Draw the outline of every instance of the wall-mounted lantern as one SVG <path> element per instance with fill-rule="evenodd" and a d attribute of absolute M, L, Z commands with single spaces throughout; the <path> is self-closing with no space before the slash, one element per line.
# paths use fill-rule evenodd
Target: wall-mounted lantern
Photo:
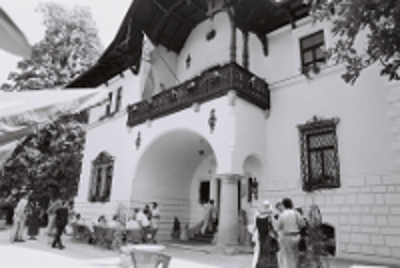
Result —
<path fill-rule="evenodd" d="M 211 134 L 214 131 L 216 124 L 217 119 L 215 113 L 215 109 L 212 109 L 210 113 L 210 116 L 208 121 L 210 129 Z"/>
<path fill-rule="evenodd" d="M 204 140 L 202 139 L 200 139 L 198 152 L 200 156 L 203 156 L 205 152 L 204 144 Z"/>
<path fill-rule="evenodd" d="M 140 147 L 141 143 L 141 134 L 142 133 L 138 132 L 137 137 L 135 143 L 137 151 Z"/>

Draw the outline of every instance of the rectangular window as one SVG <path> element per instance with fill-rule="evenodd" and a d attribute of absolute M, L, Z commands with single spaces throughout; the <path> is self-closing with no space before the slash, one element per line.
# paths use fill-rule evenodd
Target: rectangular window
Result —
<path fill-rule="evenodd" d="M 120 111 L 122 103 L 122 92 L 123 88 L 121 87 L 120 87 L 116 90 L 114 90 L 108 93 L 108 99 L 106 104 L 105 115 L 100 119 L 105 119 L 105 118 L 113 115 Z"/>
<path fill-rule="evenodd" d="M 325 62 L 326 58 L 324 51 L 325 42 L 324 41 L 324 31 L 320 31 L 307 36 L 300 39 L 300 45 L 302 65 L 302 69 L 308 69 L 315 68 L 319 66 Z"/>
<path fill-rule="evenodd" d="M 321 120 L 315 117 L 313 120 L 303 125 L 299 126 L 301 146 L 301 165 L 303 185 L 303 189 L 306 191 L 310 191 L 323 188 L 334 188 L 340 186 L 340 178 L 338 152 L 338 147 L 336 133 L 336 125 L 339 119 Z"/>
<path fill-rule="evenodd" d="M 113 94 L 111 91 L 108 95 L 108 100 L 106 106 L 105 116 L 107 116 L 111 115 L 111 108 L 112 104 Z"/>
<path fill-rule="evenodd" d="M 115 108 L 115 112 L 118 112 L 120 110 L 122 99 L 122 89 L 124 88 L 120 87 L 119 87 L 117 91 L 116 104 Z"/>

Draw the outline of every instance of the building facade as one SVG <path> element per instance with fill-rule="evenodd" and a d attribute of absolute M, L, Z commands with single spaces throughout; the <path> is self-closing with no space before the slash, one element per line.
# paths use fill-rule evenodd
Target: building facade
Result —
<path fill-rule="evenodd" d="M 258 204 L 265 199 L 276 202 L 285 197 L 292 197 L 296 207 L 308 208 L 312 204 L 318 204 L 325 224 L 334 230 L 336 255 L 341 257 L 395 263 L 399 261 L 400 247 L 399 104 L 400 97 L 398 84 L 388 82 L 379 76 L 379 66 L 368 68 L 352 87 L 340 79 L 345 67 L 326 60 L 323 51 L 334 44 L 329 22 L 314 24 L 307 15 L 308 7 L 300 1 L 286 1 L 283 5 L 272 1 L 175 1 L 147 1 L 135 0 L 128 12 L 114 41 L 93 68 L 73 82 L 68 87 L 102 87 L 109 94 L 106 102 L 91 109 L 78 195 L 76 199 L 77 209 L 85 216 L 95 218 L 101 214 L 112 215 L 120 205 L 131 209 L 152 201 L 159 202 L 162 215 L 160 237 L 168 240 L 175 216 L 183 225 L 194 226 L 202 219 L 202 202 L 214 199 L 219 210 L 219 230 L 216 242 L 221 245 L 238 244 L 239 211 L 245 211 L 250 221 Z"/>

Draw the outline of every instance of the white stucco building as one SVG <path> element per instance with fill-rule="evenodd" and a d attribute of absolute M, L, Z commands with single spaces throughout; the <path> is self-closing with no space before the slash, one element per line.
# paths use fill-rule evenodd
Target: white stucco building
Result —
<path fill-rule="evenodd" d="M 354 86 L 347 85 L 339 76 L 345 71 L 343 66 L 335 65 L 324 58 L 322 50 L 333 44 L 329 23 L 313 24 L 307 14 L 309 8 L 300 1 L 287 1 L 284 5 L 258 0 L 234 1 L 187 1 L 135 0 L 128 12 L 114 41 L 93 68 L 73 82 L 68 87 L 104 87 L 109 94 L 109 102 L 91 109 L 83 166 L 78 195 L 76 199 L 77 208 L 83 215 L 94 218 L 101 214 L 112 215 L 120 202 L 130 209 L 152 201 L 159 202 L 162 215 L 160 237 L 168 240 L 174 217 L 178 217 L 182 224 L 195 225 L 201 218 L 201 200 L 215 199 L 220 212 L 218 243 L 224 246 L 237 243 L 238 210 L 243 208 L 251 218 L 255 206 L 264 199 L 276 202 L 284 197 L 291 197 L 297 207 L 307 207 L 314 203 L 319 205 L 325 223 L 335 228 L 336 255 L 348 258 L 370 259 L 386 263 L 397 263 L 400 259 L 400 219 L 399 136 L 400 118 L 398 85 L 380 77 L 378 67 L 367 68 Z M 251 181 L 256 181 L 258 200 L 249 190 Z"/>

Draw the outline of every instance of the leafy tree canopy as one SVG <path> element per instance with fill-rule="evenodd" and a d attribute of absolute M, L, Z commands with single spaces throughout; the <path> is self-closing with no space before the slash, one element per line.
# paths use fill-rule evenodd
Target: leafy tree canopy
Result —
<path fill-rule="evenodd" d="M 1 89 L 10 91 L 35 90 L 62 87 L 92 66 L 98 58 L 102 49 L 95 24 L 89 8 L 76 6 L 72 9 L 68 9 L 59 4 L 51 3 L 45 3 L 38 6 L 37 11 L 43 15 L 43 22 L 46 28 L 44 38 L 33 46 L 31 58 L 20 61 L 17 67 L 18 71 L 10 73 L 9 78 L 10 82 L 2 85 Z M 0 191 L 8 192 L 12 189 L 18 189 L 25 185 L 36 193 L 50 193 L 56 188 L 63 192 L 64 197 L 72 197 L 76 193 L 81 170 L 81 164 L 85 133 L 84 130 L 85 116 L 77 115 L 69 115 L 61 118 L 25 138 L 17 147 L 10 158 L 6 160 L 0 175 Z"/>
<path fill-rule="evenodd" d="M 20 143 L 14 151 L 12 155 L 6 162 L 0 175 L 0 189 L 7 192 L 11 189 L 18 189 L 25 186 L 37 193 L 48 192 L 49 188 L 56 188 L 62 191 L 64 197 L 71 197 L 76 194 L 81 170 L 81 164 L 85 135 L 83 124 L 87 119 L 87 113 L 65 116 L 41 129 L 35 133 L 30 135 Z"/>
<path fill-rule="evenodd" d="M 345 81 L 353 84 L 360 75 L 362 70 L 376 63 L 381 64 L 381 75 L 388 76 L 389 80 L 399 80 L 398 69 L 400 65 L 400 1 L 394 0 L 303 0 L 311 4 L 311 10 L 315 19 L 320 20 L 332 20 L 333 24 L 332 33 L 339 38 L 332 49 L 330 49 L 329 54 L 336 62 L 343 62 L 346 67 L 346 73 L 342 76 Z M 361 50 L 356 48 L 363 43 Z M 359 41 L 365 37 L 366 42 Z"/>
<path fill-rule="evenodd" d="M 8 91 L 35 90 L 47 88 L 51 88 L 62 87 L 92 66 L 100 55 L 102 48 L 95 23 L 93 19 L 89 7 L 84 7 L 76 6 L 72 9 L 68 9 L 60 4 L 52 3 L 43 3 L 38 6 L 36 11 L 42 14 L 43 18 L 43 22 L 46 28 L 44 39 L 32 46 L 32 54 L 30 58 L 22 60 L 17 64 L 18 71 L 10 72 L 8 79 L 11 81 L 2 85 L 1 88 Z"/>

